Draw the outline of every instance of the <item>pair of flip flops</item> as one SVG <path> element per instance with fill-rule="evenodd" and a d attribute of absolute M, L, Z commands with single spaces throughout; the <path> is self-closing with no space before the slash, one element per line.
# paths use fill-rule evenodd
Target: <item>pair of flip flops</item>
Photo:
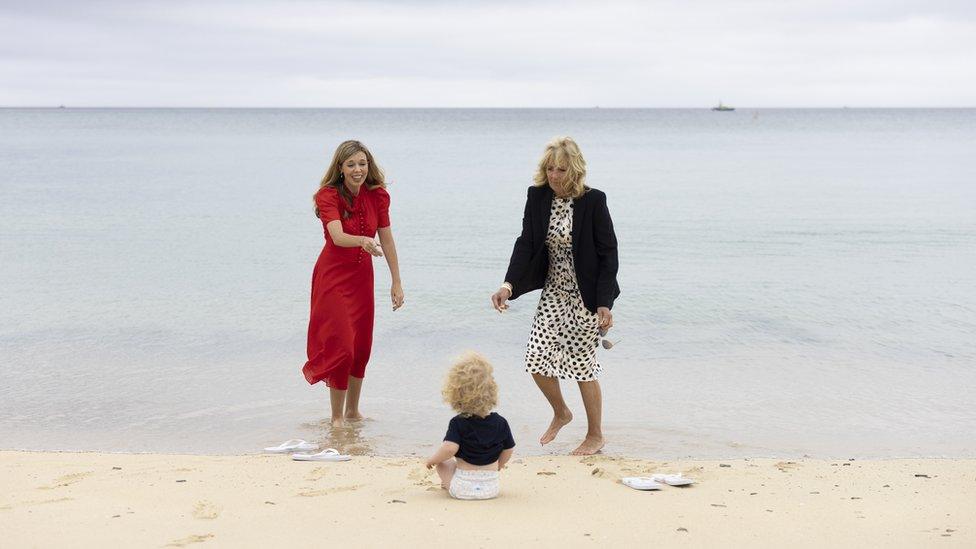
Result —
<path fill-rule="evenodd" d="M 661 489 L 664 483 L 671 486 L 686 486 L 695 483 L 692 479 L 687 478 L 680 474 L 655 474 L 650 477 L 625 477 L 621 479 L 622 483 L 631 488 L 644 491 Z"/>
<path fill-rule="evenodd" d="M 337 450 L 333 448 L 329 448 L 315 454 L 309 453 L 293 453 L 291 452 L 308 452 L 316 450 L 319 448 L 316 444 L 307 442 L 301 439 L 292 439 L 282 443 L 277 446 L 264 448 L 264 451 L 270 453 L 291 453 L 294 461 L 317 461 L 334 462 L 347 461 L 351 460 L 351 456 L 342 454 Z"/>

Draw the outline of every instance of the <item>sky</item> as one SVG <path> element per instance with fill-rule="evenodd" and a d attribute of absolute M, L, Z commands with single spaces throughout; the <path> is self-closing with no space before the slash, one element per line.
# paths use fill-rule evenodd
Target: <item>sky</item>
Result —
<path fill-rule="evenodd" d="M 976 107 L 976 1 L 839 0 L 669 1 L 361 1 L 357 2 L 244 0 L 234 1 L 0 0 L 0 106 L 233 107 L 703 107 L 722 102 L 743 107 Z"/>

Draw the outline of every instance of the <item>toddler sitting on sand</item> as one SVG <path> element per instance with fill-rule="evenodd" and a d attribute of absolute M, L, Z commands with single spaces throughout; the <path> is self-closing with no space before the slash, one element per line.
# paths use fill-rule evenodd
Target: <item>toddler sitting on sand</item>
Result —
<path fill-rule="evenodd" d="M 503 417 L 492 411 L 497 403 L 498 388 L 492 374 L 493 368 L 484 357 L 475 353 L 468 353 L 460 358 L 449 371 L 442 392 L 445 400 L 459 414 L 450 420 L 443 444 L 426 462 L 427 469 L 435 467 L 441 479 L 442 487 L 449 490 L 450 495 L 456 499 L 473 500 L 495 498 L 499 492 L 499 472 L 511 458 L 515 444 L 509 425 Z"/>

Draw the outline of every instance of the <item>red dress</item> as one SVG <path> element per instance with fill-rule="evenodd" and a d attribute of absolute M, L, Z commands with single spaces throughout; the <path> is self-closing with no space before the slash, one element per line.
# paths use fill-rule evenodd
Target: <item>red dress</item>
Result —
<path fill-rule="evenodd" d="M 324 380 L 329 387 L 341 390 L 348 389 L 348 376 L 363 378 L 371 350 L 374 315 L 374 290 L 372 256 L 360 247 L 337 247 L 325 228 L 325 245 L 313 269 L 311 295 L 311 311 L 308 331 L 307 348 L 308 359 L 303 368 L 304 376 L 311 385 Z M 389 211 L 390 196 L 383 188 L 368 190 L 364 184 L 355 198 L 351 210 L 335 188 L 325 186 L 316 194 L 315 200 L 323 226 L 334 220 L 341 220 L 343 231 L 347 234 L 374 237 L 378 228 L 390 226 Z M 340 211 L 349 211 L 351 216 L 343 220 Z"/>

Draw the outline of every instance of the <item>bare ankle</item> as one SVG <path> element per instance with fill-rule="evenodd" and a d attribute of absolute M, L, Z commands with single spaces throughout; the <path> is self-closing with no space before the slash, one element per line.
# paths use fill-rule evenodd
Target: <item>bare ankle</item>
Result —
<path fill-rule="evenodd" d="M 588 434 L 580 445 L 569 454 L 574 455 L 592 455 L 601 451 L 605 444 L 605 441 L 601 435 L 592 435 Z"/>

